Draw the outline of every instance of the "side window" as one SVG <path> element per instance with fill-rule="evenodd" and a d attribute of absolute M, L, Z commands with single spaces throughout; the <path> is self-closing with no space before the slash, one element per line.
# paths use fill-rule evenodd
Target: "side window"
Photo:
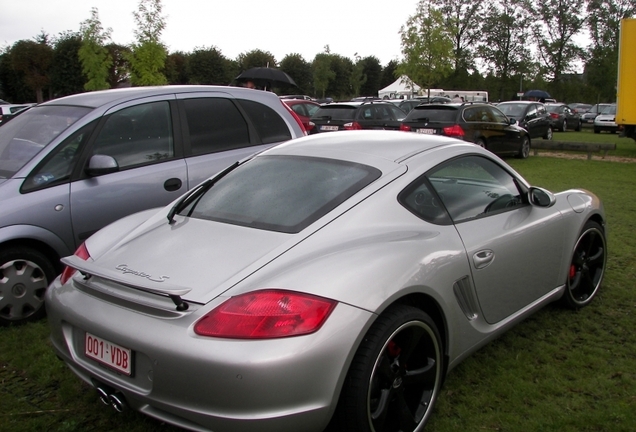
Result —
<path fill-rule="evenodd" d="M 547 111 L 544 105 L 538 105 L 537 108 L 538 113 L 541 114 L 546 114 L 547 112 Z"/>
<path fill-rule="evenodd" d="M 373 107 L 367 107 L 362 110 L 362 118 L 366 120 L 369 120 L 374 118 L 374 112 L 372 108 Z"/>
<path fill-rule="evenodd" d="M 472 122 L 479 121 L 481 117 L 479 113 L 476 108 L 469 108 L 464 111 L 463 116 L 465 121 L 468 122 Z"/>
<path fill-rule="evenodd" d="M 429 222 L 442 225 L 447 225 L 452 223 L 446 211 L 435 193 L 426 177 L 422 176 L 402 192 L 398 197 L 398 201 L 406 208 L 418 217 Z"/>
<path fill-rule="evenodd" d="M 63 142 L 38 166 L 33 170 L 25 180 L 20 191 L 24 193 L 64 183 L 69 180 L 78 157 L 83 147 L 88 140 L 96 122 L 92 122 L 79 130 L 73 134 Z"/>
<path fill-rule="evenodd" d="M 275 143 L 288 140 L 292 138 L 290 130 L 282 117 L 275 111 L 271 108 L 258 102 L 243 99 L 238 101 L 246 112 L 254 127 L 259 135 L 263 144 Z"/>
<path fill-rule="evenodd" d="M 406 115 L 401 109 L 394 106 L 390 106 L 387 108 L 391 111 L 393 120 L 403 120 L 406 116 Z"/>
<path fill-rule="evenodd" d="M 477 156 L 470 156 L 456 159 L 446 163 L 432 170 L 426 175 L 454 222 L 457 222 L 517 208 L 525 204 L 514 178 L 506 171 L 491 160 Z"/>
<path fill-rule="evenodd" d="M 184 100 L 183 105 L 187 120 L 192 155 L 200 155 L 245 147 L 250 145 L 248 129 L 248 124 L 232 101 L 222 98 L 194 98 Z"/>
<path fill-rule="evenodd" d="M 530 106 L 527 116 L 528 119 L 533 119 L 537 117 L 537 106 L 535 105 L 531 105 L 533 106 Z"/>
<path fill-rule="evenodd" d="M 492 107 L 486 107 L 490 121 L 498 123 L 508 123 L 508 119 L 501 111 L 496 108 Z"/>
<path fill-rule="evenodd" d="M 120 168 L 124 168 L 161 161 L 174 157 L 174 152 L 172 128 L 169 105 L 167 101 L 159 101 L 125 108 L 109 116 L 96 139 L 93 147 L 92 154 L 101 154 L 111 156 L 116 160 Z"/>

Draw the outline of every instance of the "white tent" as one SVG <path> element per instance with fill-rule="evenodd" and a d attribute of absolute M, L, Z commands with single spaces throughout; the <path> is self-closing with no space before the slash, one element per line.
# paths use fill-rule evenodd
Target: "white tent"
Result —
<path fill-rule="evenodd" d="M 406 75 L 403 75 L 391 84 L 383 89 L 379 90 L 378 93 L 379 98 L 384 99 L 394 99 L 402 97 L 409 98 L 419 94 L 418 93 L 422 88 L 416 84 Z"/>

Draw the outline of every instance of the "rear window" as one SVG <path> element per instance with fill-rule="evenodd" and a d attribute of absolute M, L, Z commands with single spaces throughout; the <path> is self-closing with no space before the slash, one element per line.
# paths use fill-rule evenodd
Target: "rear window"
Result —
<path fill-rule="evenodd" d="M 431 106 L 425 105 L 413 108 L 408 115 L 405 121 L 423 121 L 425 120 L 429 122 L 455 122 L 458 112 L 458 108 L 451 106 Z"/>
<path fill-rule="evenodd" d="M 329 212 L 376 179 L 380 177 L 381 172 L 375 168 L 364 165 L 329 159 L 289 156 L 262 156 L 239 167 L 221 179 L 190 207 L 181 213 L 190 217 L 286 233 L 297 233 Z"/>
<path fill-rule="evenodd" d="M 527 105 L 523 104 L 501 104 L 497 106 L 502 112 L 508 116 L 520 118 L 523 114 Z"/>
<path fill-rule="evenodd" d="M 357 107 L 351 106 L 342 106 L 330 106 L 322 107 L 311 117 L 313 118 L 331 120 L 353 120 L 357 109 Z"/>

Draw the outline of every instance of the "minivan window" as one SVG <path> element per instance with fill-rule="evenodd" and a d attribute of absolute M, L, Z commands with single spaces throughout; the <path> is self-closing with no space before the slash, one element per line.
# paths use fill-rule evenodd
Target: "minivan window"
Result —
<path fill-rule="evenodd" d="M 232 101 L 224 98 L 194 98 L 183 100 L 183 106 L 185 111 L 189 132 L 191 155 L 200 155 L 245 147 L 250 145 L 248 129 L 248 124 Z"/>
<path fill-rule="evenodd" d="M 0 129 L 0 178 L 10 178 L 37 154 L 65 130 L 79 119 L 92 110 L 86 107 L 51 105 L 34 107 L 3 125 Z"/>
<path fill-rule="evenodd" d="M 239 102 L 248 115 L 252 123 L 260 137 L 263 144 L 269 144 L 288 140 L 292 138 L 289 128 L 284 121 L 282 117 L 271 108 L 258 102 L 240 99 Z"/>
<path fill-rule="evenodd" d="M 124 168 L 166 160 L 174 157 L 174 150 L 172 128 L 169 105 L 167 101 L 159 101 L 125 108 L 109 116 L 99 132 L 94 144 L 92 154 L 99 154 L 111 156 L 116 160 L 119 168 Z"/>

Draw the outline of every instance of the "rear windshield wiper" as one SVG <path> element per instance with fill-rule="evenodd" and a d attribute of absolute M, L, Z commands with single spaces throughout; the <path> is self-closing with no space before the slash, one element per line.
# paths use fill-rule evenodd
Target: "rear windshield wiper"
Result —
<path fill-rule="evenodd" d="M 174 216 L 180 212 L 208 190 L 218 181 L 234 169 L 240 165 L 239 160 L 222 171 L 214 177 L 207 180 L 196 187 L 186 194 L 172 207 L 167 216 L 169 224 L 174 224 Z"/>

